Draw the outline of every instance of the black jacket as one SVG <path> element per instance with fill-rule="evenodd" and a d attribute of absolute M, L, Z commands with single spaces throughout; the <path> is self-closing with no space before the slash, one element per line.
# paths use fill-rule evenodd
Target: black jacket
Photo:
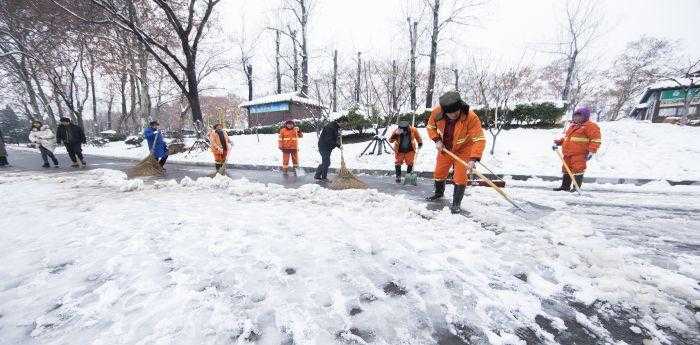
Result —
<path fill-rule="evenodd" d="M 58 145 L 62 143 L 67 144 L 73 144 L 86 143 L 86 139 L 82 128 L 78 126 L 73 124 L 66 125 L 59 125 L 57 128 L 56 139 Z"/>
<path fill-rule="evenodd" d="M 334 121 L 332 121 L 323 128 L 321 133 L 319 137 L 318 145 L 319 149 L 331 150 L 336 147 L 340 147 L 340 128 L 338 124 Z"/>

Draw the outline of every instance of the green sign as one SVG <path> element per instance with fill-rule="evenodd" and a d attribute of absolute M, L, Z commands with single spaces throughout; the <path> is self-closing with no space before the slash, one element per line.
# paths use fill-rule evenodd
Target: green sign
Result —
<path fill-rule="evenodd" d="M 670 90 L 662 91 L 660 96 L 660 100 L 663 105 L 667 105 L 684 104 L 686 97 L 686 91 L 683 89 L 676 89 L 674 90 Z M 700 88 L 692 88 L 689 93 L 689 100 L 693 103 L 700 102 Z"/>

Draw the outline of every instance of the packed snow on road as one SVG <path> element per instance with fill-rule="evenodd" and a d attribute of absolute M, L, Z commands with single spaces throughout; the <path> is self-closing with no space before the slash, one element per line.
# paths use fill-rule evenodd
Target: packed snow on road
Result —
<path fill-rule="evenodd" d="M 566 200 L 573 197 L 567 192 L 545 204 L 556 210 L 536 219 L 523 218 L 486 188 L 475 190 L 465 200 L 466 215 L 453 215 L 445 208 L 427 209 L 425 204 L 371 190 L 331 191 L 312 184 L 293 189 L 221 177 L 148 182 L 128 179 L 119 171 L 98 169 L 67 174 L 0 172 L 0 195 L 4 195 L 0 225 L 0 344 L 559 344 L 698 344 L 700 315 L 700 256 L 697 250 L 697 232 L 656 234 L 653 239 L 688 238 L 696 247 L 660 253 L 655 244 L 612 236 L 641 225 L 621 222 L 615 230 L 598 227 L 595 218 L 578 217 Z M 698 200 L 698 187 L 650 186 L 646 188 L 628 187 L 635 193 L 663 190 L 689 213 Z M 696 221 L 681 217 L 665 219 L 654 212 L 667 229 L 692 229 Z M 607 215 L 624 219 L 636 210 L 610 207 Z M 534 197 L 540 191 L 524 189 L 520 197 Z"/>
<path fill-rule="evenodd" d="M 599 122 L 604 139 L 600 150 L 592 159 L 587 173 L 588 177 L 636 178 L 676 180 L 700 180 L 700 164 L 690 164 L 700 153 L 700 142 L 696 139 L 700 134 L 700 128 L 665 124 L 656 124 L 634 121 Z M 550 175 L 561 176 L 561 163 L 551 149 L 553 139 L 563 137 L 562 129 L 514 129 L 501 132 L 498 138 L 494 156 L 489 154 L 492 138 L 486 133 L 488 145 L 481 160 L 498 174 Z M 234 144 L 228 160 L 232 164 L 281 165 L 281 154 L 277 147 L 278 135 L 242 135 L 230 137 Z M 356 169 L 370 169 L 393 170 L 394 154 L 380 156 L 359 156 L 369 143 L 345 144 L 346 157 L 349 166 Z M 121 142 L 114 142 L 102 147 L 85 146 L 84 151 L 89 154 L 104 156 L 140 159 L 148 154 L 148 147 L 133 148 Z M 299 147 L 301 166 L 316 167 L 320 162 L 315 133 L 307 133 L 300 141 Z M 433 171 L 436 152 L 425 131 L 422 127 L 419 132 L 426 143 L 418 153 L 415 166 L 418 171 Z M 189 154 L 182 153 L 171 156 L 170 162 L 213 162 L 210 151 L 195 151 Z M 332 167 L 339 167 L 340 153 L 337 149 L 332 155 Z M 65 150 L 59 147 L 57 153 Z"/>

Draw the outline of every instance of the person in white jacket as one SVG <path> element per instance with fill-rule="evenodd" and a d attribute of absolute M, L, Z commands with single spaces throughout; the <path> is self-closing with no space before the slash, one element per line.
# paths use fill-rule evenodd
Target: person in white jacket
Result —
<path fill-rule="evenodd" d="M 56 146 L 56 139 L 54 134 L 51 130 L 48 125 L 43 125 L 38 121 L 33 122 L 31 131 L 29 135 L 29 140 L 36 145 L 40 151 L 44 163 L 43 165 L 44 169 L 50 167 L 48 158 L 51 158 L 55 168 L 59 168 L 59 163 L 53 152 Z"/>

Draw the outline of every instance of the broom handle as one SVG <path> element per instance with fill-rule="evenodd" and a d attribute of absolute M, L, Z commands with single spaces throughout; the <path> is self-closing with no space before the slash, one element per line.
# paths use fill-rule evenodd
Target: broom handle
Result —
<path fill-rule="evenodd" d="M 573 174 L 559 149 L 556 149 L 555 151 L 559 157 L 562 162 L 565 169 L 567 173 L 571 179 L 574 185 L 579 196 L 581 195 L 580 188 Z"/>
<path fill-rule="evenodd" d="M 470 172 L 472 172 L 485 181 L 489 186 L 495 190 L 505 199 L 511 204 L 520 210 L 524 212 L 526 211 L 523 209 L 512 200 L 502 189 L 495 185 L 492 181 L 482 174 L 475 169 L 470 169 Z M 453 153 L 446 149 L 441 150 L 463 165 L 468 168 L 469 164 Z"/>

